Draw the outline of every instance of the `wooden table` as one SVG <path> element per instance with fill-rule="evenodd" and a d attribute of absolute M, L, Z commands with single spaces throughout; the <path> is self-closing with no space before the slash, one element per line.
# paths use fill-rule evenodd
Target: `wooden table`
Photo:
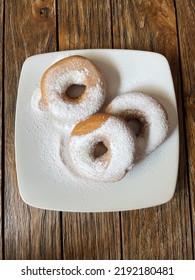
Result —
<path fill-rule="evenodd" d="M 0 98 L 1 109 L 1 145 L 1 165 L 0 220 L 0 259 L 194 259 L 195 241 L 195 92 L 195 70 L 194 66 L 195 52 L 194 46 L 195 38 L 195 0 L 156 0 L 152 1 L 136 0 L 39 0 L 0 0 L 0 82 L 2 86 Z M 79 49 L 85 48 L 106 48 L 147 50 L 158 52 L 166 56 L 171 67 L 177 97 L 180 129 L 180 164 L 176 191 L 172 200 L 164 205 L 147 209 L 132 211 L 109 213 L 68 213 L 42 210 L 27 206 L 21 199 L 18 191 L 14 155 L 14 126 L 17 91 L 20 72 L 24 60 L 29 56 L 36 54 L 60 50 Z"/>

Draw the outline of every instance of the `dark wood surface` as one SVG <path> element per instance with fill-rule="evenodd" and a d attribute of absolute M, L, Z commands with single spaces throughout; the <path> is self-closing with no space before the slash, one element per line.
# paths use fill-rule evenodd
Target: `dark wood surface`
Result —
<path fill-rule="evenodd" d="M 183 111 L 186 136 L 185 140 L 186 144 L 187 156 L 188 163 L 187 167 L 189 194 L 190 192 L 189 202 L 191 214 L 192 231 L 193 249 L 195 248 L 195 67 L 194 63 L 195 59 L 195 44 L 192 42 L 195 42 L 195 1 L 184 1 L 179 0 L 176 7 L 178 22 L 178 33 L 180 52 L 180 70 L 182 79 L 181 82 L 183 101 L 184 110 Z M 183 16 L 186 14 L 188 16 Z"/>
<path fill-rule="evenodd" d="M 1 91 L 0 100 L 2 123 L 0 133 L 2 132 L 1 143 L 2 153 L 1 168 L 0 219 L 0 259 L 194 259 L 195 221 L 195 94 L 195 71 L 194 67 L 195 51 L 194 47 L 195 37 L 195 2 L 191 0 L 164 0 L 160 1 L 128 0 L 56 0 L 16 1 L 0 1 L 0 74 Z M 14 127 L 17 90 L 20 72 L 24 60 L 31 55 L 53 51 L 85 48 L 114 48 L 147 50 L 158 52 L 166 56 L 170 64 L 177 98 L 180 130 L 180 163 L 176 191 L 172 200 L 164 205 L 142 210 L 108 213 L 68 213 L 42 210 L 27 206 L 22 200 L 19 195 L 16 175 L 14 151 Z"/>
<path fill-rule="evenodd" d="M 2 167 L 2 142 L 3 144 L 2 137 L 2 106 L 3 92 L 2 87 L 3 89 L 3 17 L 4 5 L 3 1 L 1 2 L 0 3 L 0 45 L 0 82 L 1 86 L 0 91 L 0 138 L 0 147 L 1 145 L 0 152 L 0 164 Z M 0 199 L 0 219 L 1 223 L 0 228 L 0 259 L 2 259 L 3 245 L 3 240 L 2 238 L 3 234 L 2 229 L 3 231 L 3 216 L 2 212 L 3 208 L 3 200 L 2 195 L 3 197 L 3 190 L 2 173 L 2 169 L 1 167 L 0 174 L 0 182 L 1 180 L 0 187 L 0 194 L 1 192 Z"/>

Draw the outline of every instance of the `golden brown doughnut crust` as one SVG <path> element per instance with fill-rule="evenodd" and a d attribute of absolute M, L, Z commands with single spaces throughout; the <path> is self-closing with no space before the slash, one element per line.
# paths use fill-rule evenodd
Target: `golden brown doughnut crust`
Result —
<path fill-rule="evenodd" d="M 88 118 L 83 121 L 82 121 L 75 126 L 71 134 L 73 136 L 77 136 L 87 134 L 98 128 L 103 125 L 103 124 L 110 116 L 110 114 L 103 113 L 105 114 L 97 114 L 92 116 Z"/>

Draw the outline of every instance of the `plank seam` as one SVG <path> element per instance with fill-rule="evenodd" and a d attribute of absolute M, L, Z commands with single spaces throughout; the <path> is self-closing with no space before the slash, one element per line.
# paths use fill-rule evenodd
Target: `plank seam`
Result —
<path fill-rule="evenodd" d="M 113 0 L 110 0 L 110 21 L 111 27 L 110 25 L 111 33 L 111 44 L 113 50 L 114 47 L 114 41 L 113 37 L 114 39 L 113 23 Z M 123 259 L 123 242 L 122 225 L 122 216 L 121 212 L 122 211 L 118 212 L 119 217 L 119 221 L 120 235 L 120 259 Z"/>
<path fill-rule="evenodd" d="M 186 159 L 187 181 L 189 197 L 189 208 L 190 216 L 191 231 L 192 249 L 192 254 L 193 260 L 195 257 L 194 253 L 194 249 L 193 245 L 194 243 L 193 236 L 193 230 L 192 211 L 191 195 L 190 188 L 190 179 L 189 164 L 189 160 L 187 142 L 187 134 L 185 120 L 185 113 L 184 116 L 182 120 L 183 121 L 182 123 L 184 130 L 184 144 Z M 183 93 L 183 84 L 182 65 L 181 59 L 180 40 L 180 35 L 178 27 L 178 20 L 177 7 L 176 0 L 173 0 L 174 4 L 176 20 L 176 24 L 177 40 L 178 50 L 179 66 L 180 80 L 181 84 L 180 89 L 181 87 L 181 92 Z M 182 95 L 181 93 L 181 98 L 182 102 L 181 106 L 182 108 L 182 112 L 186 113 L 186 111 L 184 99 L 183 94 Z"/>
<path fill-rule="evenodd" d="M 112 22 L 113 16 L 113 2 L 114 1 L 110 0 L 110 21 L 111 27 L 110 25 L 111 31 L 111 40 L 112 40 L 111 44 L 112 48 L 114 48 L 114 44 L 113 39 L 114 38 L 113 33 L 113 26 Z"/>
<path fill-rule="evenodd" d="M 58 22 L 59 24 L 58 9 L 58 0 L 55 0 L 55 5 L 56 21 L 56 48 L 58 52 L 59 50 L 59 29 Z M 62 212 L 60 210 L 59 214 L 60 230 L 61 250 L 60 252 L 61 256 L 61 260 L 65 258 L 62 257 L 64 256 L 63 235 L 63 228 L 62 224 L 63 220 L 62 216 Z"/>
<path fill-rule="evenodd" d="M 5 236 L 4 222 L 5 220 L 4 201 L 4 194 L 5 176 L 4 178 L 5 170 L 5 157 L 4 153 L 5 143 L 5 128 L 4 101 L 4 77 L 5 57 L 5 0 L 3 2 L 3 26 L 2 31 L 3 29 L 2 40 L 2 109 L 1 107 L 2 113 L 2 132 L 1 141 L 2 139 L 1 148 L 1 173 L 2 171 L 1 180 L 1 195 L 2 203 L 1 207 L 2 219 L 1 223 L 2 239 L 2 258 L 4 261 L 5 257 L 5 242 L 4 244 Z"/>
<path fill-rule="evenodd" d="M 122 214 L 120 210 L 119 214 L 119 218 L 120 228 L 120 259 L 123 260 L 123 239 L 122 224 Z"/>
<path fill-rule="evenodd" d="M 56 19 L 56 46 L 58 52 L 59 50 L 59 34 L 58 19 L 58 0 L 55 0 L 55 5 Z"/>

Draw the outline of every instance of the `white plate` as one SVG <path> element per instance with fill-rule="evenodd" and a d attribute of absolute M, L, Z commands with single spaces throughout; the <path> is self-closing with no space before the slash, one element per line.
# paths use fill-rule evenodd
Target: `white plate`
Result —
<path fill-rule="evenodd" d="M 162 204 L 170 200 L 173 196 L 176 184 L 178 168 L 179 150 L 178 124 L 176 99 L 169 65 L 165 57 L 159 54 L 150 52 L 127 50 L 83 50 L 67 51 L 44 54 L 29 57 L 25 62 L 22 69 L 19 85 L 16 113 L 15 133 L 16 166 L 20 193 L 24 201 L 31 206 L 54 210 L 87 212 L 116 211 L 138 209 Z M 87 181 L 71 173 L 64 164 L 53 169 L 57 155 L 51 153 L 44 135 L 44 130 L 47 130 L 47 125 L 43 125 L 45 115 L 32 115 L 37 113 L 31 109 L 32 95 L 39 95 L 40 80 L 43 73 L 51 64 L 64 57 L 75 54 L 86 56 L 94 62 L 105 75 L 108 85 L 108 96 L 106 104 L 117 95 L 130 91 L 143 91 L 157 98 L 167 110 L 170 124 L 169 134 L 166 140 L 157 150 L 140 162 L 119 182 L 108 184 L 101 184 Z M 53 132 L 55 138 L 58 133 L 54 124 Z"/>

